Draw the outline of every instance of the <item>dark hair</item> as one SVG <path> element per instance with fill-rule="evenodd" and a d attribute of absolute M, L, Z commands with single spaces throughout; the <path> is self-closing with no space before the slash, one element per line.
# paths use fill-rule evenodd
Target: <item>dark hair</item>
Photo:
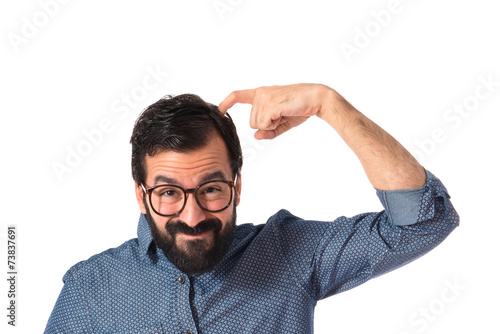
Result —
<path fill-rule="evenodd" d="M 215 105 L 203 101 L 199 96 L 192 94 L 183 94 L 176 96 L 168 95 L 146 108 L 139 116 L 135 123 L 130 143 L 132 144 L 132 174 L 134 181 L 139 184 L 145 182 L 146 172 L 145 159 L 147 155 L 152 156 L 163 151 L 188 152 L 205 146 L 213 134 L 219 134 L 225 143 L 228 151 L 233 177 L 241 172 L 242 162 L 242 150 L 235 126 L 229 114 L 223 115 Z"/>

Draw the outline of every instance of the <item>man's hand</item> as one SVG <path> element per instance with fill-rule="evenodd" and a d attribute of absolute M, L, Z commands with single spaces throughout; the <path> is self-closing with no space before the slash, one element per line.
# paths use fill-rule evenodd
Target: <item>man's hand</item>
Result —
<path fill-rule="evenodd" d="M 370 181 L 375 188 L 382 190 L 392 190 L 414 188 L 418 188 L 424 185 L 426 180 L 425 170 L 405 148 L 389 134 L 361 113 L 334 90 L 319 84 L 297 84 L 293 85 L 264 87 L 233 92 L 219 104 L 219 109 L 223 114 L 236 103 L 247 103 L 252 104 L 250 120 L 250 126 L 258 130 L 255 135 L 255 139 L 272 139 L 292 128 L 301 124 L 311 116 L 318 116 L 332 126 L 356 155 L 360 161 Z"/>
<path fill-rule="evenodd" d="M 241 103 L 252 104 L 250 123 L 251 128 L 259 130 L 255 133 L 255 139 L 272 139 L 291 129 L 305 122 L 309 117 L 321 114 L 324 103 L 326 101 L 329 88 L 323 85 L 317 84 L 297 84 L 293 85 L 262 87 L 258 88 L 238 91 L 234 91 L 221 102 L 218 109 L 224 114 L 230 108 L 237 103 Z"/>

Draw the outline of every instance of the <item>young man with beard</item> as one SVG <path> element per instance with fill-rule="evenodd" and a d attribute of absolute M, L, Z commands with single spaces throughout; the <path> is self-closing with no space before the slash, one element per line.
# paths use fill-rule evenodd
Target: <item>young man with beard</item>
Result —
<path fill-rule="evenodd" d="M 435 176 L 426 170 L 392 137 L 358 111 L 332 89 L 318 84 L 284 85 L 232 92 L 217 108 L 192 95 L 164 98 L 147 108 L 136 122 L 132 137 L 132 174 L 136 183 L 135 192 L 141 212 L 137 238 L 76 264 L 64 276 L 64 286 L 47 325 L 46 333 L 313 333 L 313 310 L 318 300 L 349 289 L 416 259 L 438 245 L 458 224 L 459 220 L 445 188 Z M 341 217 L 332 222 L 320 222 L 301 219 L 282 209 L 262 225 L 245 224 L 236 226 L 236 207 L 240 199 L 242 155 L 235 127 L 226 111 L 236 103 L 252 103 L 250 123 L 257 139 L 272 139 L 315 115 L 333 127 L 359 158 L 385 209 L 381 212 L 361 214 L 351 218 Z"/>

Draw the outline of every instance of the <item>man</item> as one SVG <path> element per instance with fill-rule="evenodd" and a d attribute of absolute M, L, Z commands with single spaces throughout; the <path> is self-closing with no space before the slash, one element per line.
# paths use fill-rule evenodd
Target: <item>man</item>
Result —
<path fill-rule="evenodd" d="M 416 259 L 436 246 L 458 225 L 459 219 L 441 182 L 423 167 L 392 137 L 358 111 L 332 89 L 317 83 L 267 87 L 233 92 L 218 107 L 206 103 L 193 94 L 162 99 L 145 110 L 136 122 L 132 137 L 132 170 L 137 200 L 142 214 L 139 221 L 138 237 L 75 265 L 64 276 L 64 286 L 47 325 L 47 333 L 313 333 L 313 310 L 318 300 L 347 290 Z M 351 218 L 341 217 L 333 222 L 307 221 L 281 210 L 262 225 L 245 224 L 236 226 L 236 207 L 240 200 L 242 155 L 235 128 L 226 111 L 236 103 L 252 103 L 250 122 L 257 139 L 271 139 L 315 116 L 324 120 L 333 127 L 358 157 L 385 210 L 377 213 L 361 214 Z"/>

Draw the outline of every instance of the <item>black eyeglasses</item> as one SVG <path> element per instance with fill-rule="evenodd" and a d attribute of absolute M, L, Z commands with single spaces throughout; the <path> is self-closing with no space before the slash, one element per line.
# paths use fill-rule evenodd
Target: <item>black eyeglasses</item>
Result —
<path fill-rule="evenodd" d="M 167 184 L 163 184 L 148 188 L 141 184 L 142 188 L 149 196 L 149 201 L 152 208 L 155 213 L 161 216 L 168 217 L 177 215 L 184 209 L 187 199 L 187 194 L 191 193 L 194 194 L 196 201 L 203 210 L 210 212 L 220 212 L 226 209 L 230 206 L 233 195 L 233 189 L 237 181 L 237 176 L 234 181 L 216 180 L 206 182 L 195 188 L 189 189 L 184 189 L 179 186 Z"/>

